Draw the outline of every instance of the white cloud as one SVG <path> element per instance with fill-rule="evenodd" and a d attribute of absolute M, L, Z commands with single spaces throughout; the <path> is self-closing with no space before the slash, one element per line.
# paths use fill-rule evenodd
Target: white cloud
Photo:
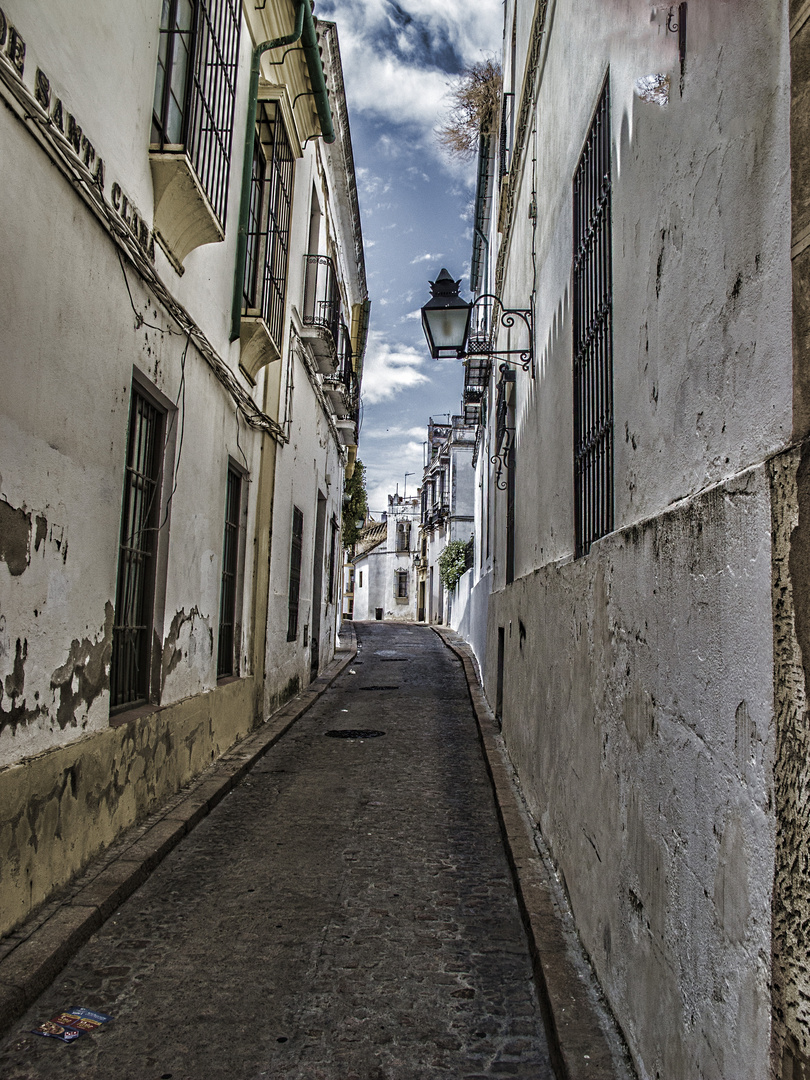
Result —
<path fill-rule="evenodd" d="M 400 0 L 395 4 L 386 0 L 321 0 L 318 14 L 337 22 L 350 110 L 357 110 L 395 125 L 406 124 L 418 129 L 417 144 L 437 156 L 439 151 L 432 133 L 443 117 L 448 86 L 459 67 L 501 52 L 503 24 L 502 0 L 476 0 L 472 14 L 468 0 Z M 470 168 L 446 161 L 449 172 L 465 180 Z M 400 151 L 401 143 L 396 139 L 380 149 L 394 156 Z"/>
<path fill-rule="evenodd" d="M 411 266 L 422 262 L 438 261 L 445 257 L 442 253 L 436 254 L 426 253 L 421 255 L 420 255 L 411 260 Z"/>
<path fill-rule="evenodd" d="M 398 441 L 389 449 L 374 448 L 373 456 L 364 457 L 361 438 L 360 456 L 366 465 L 366 482 L 369 506 L 372 511 L 377 513 L 387 509 L 387 497 L 397 491 L 401 494 L 415 495 L 422 479 L 424 455 L 423 443 L 415 439 Z M 425 432 L 421 431 L 421 439 L 425 439 Z M 363 439 L 367 436 L 364 431 Z"/>
<path fill-rule="evenodd" d="M 412 346 L 387 342 L 380 331 L 370 331 L 363 371 L 362 390 L 364 401 L 370 404 L 375 404 L 393 398 L 400 392 L 429 382 L 429 377 L 419 370 L 425 360 L 420 352 Z"/>

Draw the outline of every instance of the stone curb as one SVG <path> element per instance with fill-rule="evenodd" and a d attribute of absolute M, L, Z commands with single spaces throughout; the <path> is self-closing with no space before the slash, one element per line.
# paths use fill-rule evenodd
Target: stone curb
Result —
<path fill-rule="evenodd" d="M 20 942 L 0 959 L 0 1034 L 4 1034 L 51 983 L 76 952 L 109 917 L 144 882 L 165 856 L 230 792 L 243 777 L 331 685 L 357 655 L 355 628 L 348 622 L 342 631 L 346 644 L 317 679 L 268 718 L 262 726 L 221 757 L 194 782 L 188 793 L 162 812 L 158 811 L 145 830 L 133 826 L 130 844 L 125 836 L 115 845 L 124 849 L 111 861 L 102 856 L 80 876 L 90 881 L 75 890 L 43 922 L 35 916 L 28 922 L 34 926 L 29 931 L 25 924 L 12 933 Z"/>
<path fill-rule="evenodd" d="M 487 766 L 494 792 L 501 830 L 529 943 L 536 985 L 548 1037 L 552 1063 L 560 1080 L 614 1080 L 626 1074 L 618 1070 L 608 1040 L 570 954 L 555 905 L 548 873 L 535 844 L 530 823 L 520 804 L 510 773 L 497 740 L 498 727 L 481 686 L 470 645 L 452 631 L 433 626 L 434 631 L 462 662 Z"/>

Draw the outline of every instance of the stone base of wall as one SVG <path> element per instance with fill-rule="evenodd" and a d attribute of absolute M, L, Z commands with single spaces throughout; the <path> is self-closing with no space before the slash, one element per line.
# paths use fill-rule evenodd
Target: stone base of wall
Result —
<path fill-rule="evenodd" d="M 0 933 L 5 934 L 25 920 L 56 889 L 64 885 L 94 857 L 134 823 L 158 807 L 255 727 L 253 677 L 226 682 L 212 691 L 125 721 L 118 725 L 0 771 Z"/>

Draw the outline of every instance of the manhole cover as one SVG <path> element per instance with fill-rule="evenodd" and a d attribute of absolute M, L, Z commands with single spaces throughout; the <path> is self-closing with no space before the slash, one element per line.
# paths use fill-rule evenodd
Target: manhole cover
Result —
<path fill-rule="evenodd" d="M 325 733 L 328 737 L 348 739 L 364 739 L 384 736 L 385 732 L 377 730 L 359 729 L 333 729 Z"/>
<path fill-rule="evenodd" d="M 398 685 L 374 685 L 359 687 L 358 690 L 371 691 L 387 691 L 400 689 Z"/>

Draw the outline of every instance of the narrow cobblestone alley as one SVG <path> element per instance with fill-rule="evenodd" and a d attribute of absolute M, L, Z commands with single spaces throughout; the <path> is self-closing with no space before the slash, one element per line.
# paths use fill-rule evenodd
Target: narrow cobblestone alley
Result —
<path fill-rule="evenodd" d="M 0 1075 L 8 1080 L 72 1077 L 88 1080 L 207 1080 L 220 1077 L 361 1080 L 510 1076 L 540 1080 L 552 1075 L 527 949 L 461 664 L 430 629 L 415 625 L 359 624 L 357 657 L 333 685 L 80 951 L 6 1038 L 0 1051 Z M 26 1032 L 63 1009 L 80 1005 L 114 1017 L 106 1029 L 67 1045 Z M 371 738 L 328 738 L 333 729 L 372 729 L 385 733 Z"/>

